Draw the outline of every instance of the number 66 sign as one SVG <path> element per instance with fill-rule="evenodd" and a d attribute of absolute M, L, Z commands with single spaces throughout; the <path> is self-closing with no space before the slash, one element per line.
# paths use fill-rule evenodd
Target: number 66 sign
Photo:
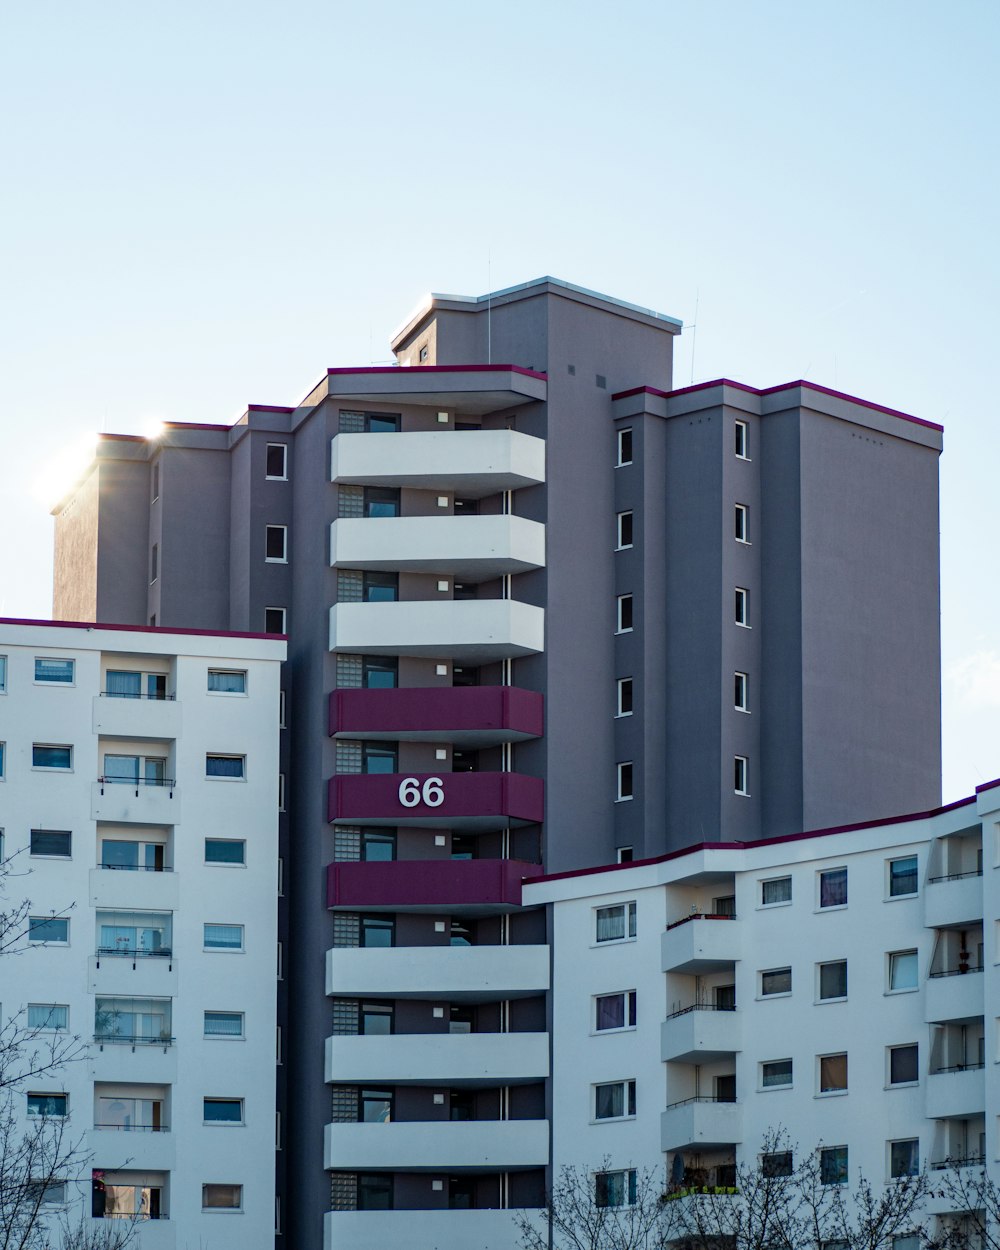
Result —
<path fill-rule="evenodd" d="M 401 805 L 406 808 L 412 808 L 421 803 L 428 807 L 435 808 L 441 805 L 445 798 L 442 778 L 438 777 L 429 777 L 424 779 L 422 783 L 415 777 L 406 777 L 401 782 L 398 789 L 398 798 Z"/>

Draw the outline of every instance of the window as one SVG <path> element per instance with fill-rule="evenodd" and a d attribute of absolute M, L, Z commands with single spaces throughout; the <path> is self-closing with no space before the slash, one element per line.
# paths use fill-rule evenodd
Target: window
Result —
<path fill-rule="evenodd" d="M 160 463 L 157 461 L 151 465 L 151 502 L 156 502 L 160 495 Z"/>
<path fill-rule="evenodd" d="M 242 1124 L 244 1120 L 244 1103 L 242 1098 L 219 1098 L 205 1097 L 203 1101 L 203 1121 L 207 1124 Z"/>
<path fill-rule="evenodd" d="M 790 993 L 792 989 L 792 974 L 790 966 L 761 972 L 761 997 L 773 996 Z"/>
<path fill-rule="evenodd" d="M 388 832 L 376 829 L 372 830 L 363 829 L 360 838 L 360 857 L 363 862 L 388 862 L 396 859 L 396 836 L 394 832 Z M 452 858 L 456 857 L 454 853 L 454 839 L 453 842 Z"/>
<path fill-rule="evenodd" d="M 381 602 L 396 602 L 398 598 L 398 574 L 382 572 L 364 572 L 362 580 L 362 595 L 363 601 L 368 603 Z"/>
<path fill-rule="evenodd" d="M 819 1001 L 826 1001 L 843 999 L 847 997 L 847 960 L 840 960 L 822 963 L 818 965 L 819 973 Z"/>
<path fill-rule="evenodd" d="M 394 1095 L 392 1091 L 382 1090 L 362 1089 L 359 1094 L 359 1122 L 368 1123 L 390 1123 L 394 1119 L 393 1112 Z"/>
<path fill-rule="evenodd" d="M 244 1037 L 244 1014 L 239 1012 L 204 1011 L 204 1037 L 240 1038 Z"/>
<path fill-rule="evenodd" d="M 69 1107 L 69 1097 L 65 1094 L 28 1094 L 28 1116 L 56 1116 L 61 1117 L 66 1115 Z"/>
<path fill-rule="evenodd" d="M 617 597 L 617 632 L 621 633 L 631 631 L 633 627 L 633 596 L 630 594 Z"/>
<path fill-rule="evenodd" d="M 749 627 L 749 593 L 747 589 L 738 587 L 735 590 L 735 623 L 740 626 Z"/>
<path fill-rule="evenodd" d="M 95 999 L 94 1038 L 100 1044 L 149 1044 L 167 1046 L 172 1042 L 171 1015 L 171 1000 L 145 997 L 100 996 Z"/>
<path fill-rule="evenodd" d="M 276 480 L 287 480 L 287 445 L 268 443 L 266 448 L 265 475 L 267 479 Z"/>
<path fill-rule="evenodd" d="M 69 939 L 69 919 L 51 916 L 29 916 L 28 941 L 34 943 L 67 944 Z"/>
<path fill-rule="evenodd" d="M 265 612 L 265 632 L 269 634 L 279 634 L 283 635 L 287 633 L 286 623 L 287 611 L 282 607 L 266 607 Z"/>
<path fill-rule="evenodd" d="M 918 975 L 917 950 L 910 950 L 889 953 L 889 973 L 888 982 L 889 992 L 909 991 L 918 989 Z"/>
<path fill-rule="evenodd" d="M 394 657 L 364 656 L 362 660 L 362 685 L 369 689 L 383 689 L 396 688 L 398 683 L 398 660 Z"/>
<path fill-rule="evenodd" d="M 846 866 L 834 869 L 819 872 L 819 908 L 827 908 L 845 906 L 848 901 L 848 891 L 847 870 Z"/>
<path fill-rule="evenodd" d="M 381 518 L 395 518 L 400 516 L 400 489 L 380 487 L 365 487 L 363 491 L 363 516 L 370 519 Z"/>
<path fill-rule="evenodd" d="M 631 464 L 633 460 L 633 432 L 631 428 L 624 428 L 617 431 L 617 461 L 616 468 Z"/>
<path fill-rule="evenodd" d="M 748 459 L 748 441 L 749 427 L 747 422 L 742 420 L 736 420 L 734 428 L 734 445 L 735 455 L 739 458 L 744 459 Z"/>
<path fill-rule="evenodd" d="M 279 772 L 278 779 L 278 808 L 279 812 L 285 812 L 285 793 L 286 781 L 285 774 Z"/>
<path fill-rule="evenodd" d="M 395 745 L 381 744 L 362 742 L 362 772 L 369 775 L 374 774 L 392 774 L 397 772 L 398 751 Z"/>
<path fill-rule="evenodd" d="M 636 1116 L 636 1084 L 635 1079 L 595 1085 L 595 1119 L 617 1119 Z"/>
<path fill-rule="evenodd" d="M 4 655 L 0 655 L 0 693 L 6 693 L 7 668 L 7 657 Z"/>
<path fill-rule="evenodd" d="M 34 661 L 34 679 L 35 683 L 54 684 L 73 684 L 75 680 L 75 661 L 71 659 L 55 659 L 36 657 Z"/>
<path fill-rule="evenodd" d="M 899 1085 L 916 1083 L 919 1079 L 918 1048 L 917 1044 L 888 1047 L 889 1085 Z"/>
<path fill-rule="evenodd" d="M 244 865 L 246 861 L 246 844 L 244 840 L 230 840 L 205 838 L 205 862 L 213 864 L 236 865 Z"/>
<path fill-rule="evenodd" d="M 212 778 L 238 780 L 245 780 L 246 757 L 241 755 L 216 755 L 208 754 L 206 758 L 206 776 Z"/>
<path fill-rule="evenodd" d="M 107 753 L 104 757 L 104 769 L 101 781 L 110 784 L 128 784 L 136 787 L 140 785 L 151 786 L 162 786 L 169 783 L 166 777 L 166 759 L 162 757 L 130 756 Z"/>
<path fill-rule="evenodd" d="M 599 943 L 636 938 L 636 917 L 637 905 L 635 901 L 596 909 L 596 941 Z"/>
<path fill-rule="evenodd" d="M 617 550 L 631 548 L 633 545 L 633 511 L 625 511 L 617 514 Z"/>
<path fill-rule="evenodd" d="M 394 1006 L 378 1003 L 362 1003 L 359 1012 L 359 1034 L 367 1036 L 380 1036 L 391 1035 L 394 1030 Z"/>
<path fill-rule="evenodd" d="M 794 1168 L 793 1151 L 780 1151 L 761 1155 L 761 1174 L 764 1178 L 777 1179 L 791 1176 Z"/>
<path fill-rule="evenodd" d="M 738 795 L 749 797 L 748 782 L 748 762 L 747 757 L 739 756 L 734 756 L 734 792 Z"/>
<path fill-rule="evenodd" d="M 366 1211 L 377 1210 L 391 1210 L 393 1206 L 393 1174 L 379 1173 L 357 1175 L 356 1201 L 358 1210 Z"/>
<path fill-rule="evenodd" d="M 210 1183 L 202 1185 L 202 1210 L 242 1210 L 243 1188 L 240 1184 L 228 1184 Z"/>
<path fill-rule="evenodd" d="M 98 939 L 97 955 L 101 956 L 150 957 L 170 957 L 172 953 L 172 913 L 145 911 L 133 912 L 120 909 L 103 909 L 96 912 Z"/>
<path fill-rule="evenodd" d="M 279 728 L 286 728 L 286 694 L 285 690 L 279 690 Z"/>
<path fill-rule="evenodd" d="M 841 1053 L 819 1057 L 819 1090 L 820 1094 L 846 1092 L 848 1087 L 848 1057 L 846 1053 Z"/>
<path fill-rule="evenodd" d="M 105 693 L 107 697 L 140 699 L 163 700 L 167 698 L 167 675 L 163 673 L 154 673 L 131 670 L 107 670 L 105 682 L 106 688 Z"/>
<path fill-rule="evenodd" d="M 620 717 L 633 715 L 633 678 L 622 678 L 617 680 L 617 706 L 616 715 Z"/>
<path fill-rule="evenodd" d="M 418 354 L 418 363 L 422 365 L 428 362 L 429 356 L 429 348 L 426 344 L 420 347 Z"/>
<path fill-rule="evenodd" d="M 30 834 L 30 854 L 34 857 L 54 857 L 67 858 L 71 857 L 71 844 L 72 834 L 68 831 L 62 831 L 31 829 Z"/>
<path fill-rule="evenodd" d="M 33 744 L 32 751 L 32 767 L 39 769 L 53 769 L 67 771 L 72 770 L 72 747 L 68 745 Z"/>
<path fill-rule="evenodd" d="M 737 541 L 743 543 L 748 543 L 748 509 L 746 505 L 737 503 L 734 507 L 734 535 Z"/>
<path fill-rule="evenodd" d="M 918 892 L 918 859 L 915 855 L 889 861 L 889 897 L 899 897 L 913 895 Z"/>
<path fill-rule="evenodd" d="M 792 880 L 790 876 L 761 881 L 761 906 L 770 906 L 792 902 Z"/>
<path fill-rule="evenodd" d="M 768 1061 L 761 1064 L 761 1085 L 762 1089 L 792 1086 L 793 1063 L 791 1058 L 773 1061 Z"/>
<path fill-rule="evenodd" d="M 843 1185 L 848 1183 L 849 1176 L 848 1167 L 848 1148 L 846 1145 L 819 1149 L 819 1156 L 821 1185 Z"/>
<path fill-rule="evenodd" d="M 67 1201 L 67 1184 L 63 1181 L 29 1180 L 26 1185 L 29 1206 L 36 1200 L 42 1205 L 53 1205 L 62 1204 Z"/>
<path fill-rule="evenodd" d="M 280 525 L 266 525 L 265 558 L 266 562 L 287 562 L 287 527 Z"/>
<path fill-rule="evenodd" d="M 634 1206 L 637 1200 L 636 1169 L 595 1173 L 595 1205 L 599 1208 L 608 1208 L 626 1206 Z"/>
<path fill-rule="evenodd" d="M 595 1031 L 617 1030 L 636 1027 L 636 991 L 617 993 L 595 997 Z"/>
<path fill-rule="evenodd" d="M 5 743 L 0 742 L 0 778 L 3 778 L 4 774 L 5 752 Z"/>
<path fill-rule="evenodd" d="M 205 923 L 203 927 L 203 937 L 204 949 L 209 950 L 240 951 L 244 950 L 244 926 L 213 923 Z"/>
<path fill-rule="evenodd" d="M 29 1029 L 62 1032 L 68 1030 L 68 1017 L 69 1009 L 67 1005 L 51 1004 L 29 1004 L 27 1010 L 27 1025 Z"/>
<path fill-rule="evenodd" d="M 748 674 L 744 672 L 734 672 L 734 709 L 748 713 L 749 709 L 748 702 L 749 698 L 748 683 L 749 681 Z"/>
<path fill-rule="evenodd" d="M 243 670 L 232 670 L 208 669 L 208 675 L 207 688 L 209 692 L 216 693 L 245 695 L 247 691 L 247 672 Z"/>
<path fill-rule="evenodd" d="M 380 915 L 375 916 L 363 916 L 360 920 L 360 931 L 359 946 L 366 948 L 386 948 L 394 946 L 395 928 L 394 918 Z"/>
<path fill-rule="evenodd" d="M 633 762 L 621 762 L 616 765 L 617 776 L 616 801 L 622 801 L 632 799 L 634 794 L 633 785 Z"/>
<path fill-rule="evenodd" d="M 921 1239 L 919 1235 L 915 1233 L 906 1233 L 892 1236 L 891 1243 L 892 1250 L 920 1250 L 921 1243 Z"/>
<path fill-rule="evenodd" d="M 617 848 L 616 857 L 618 863 L 621 864 L 633 862 L 633 846 L 622 846 Z"/>
<path fill-rule="evenodd" d="M 158 544 L 154 543 L 151 548 L 150 555 L 150 573 L 149 578 L 150 584 L 154 583 L 158 580 L 159 560 L 159 551 Z"/>
<path fill-rule="evenodd" d="M 896 1140 L 889 1143 L 889 1170 L 891 1178 L 896 1179 L 917 1175 L 919 1171 L 919 1139 Z"/>

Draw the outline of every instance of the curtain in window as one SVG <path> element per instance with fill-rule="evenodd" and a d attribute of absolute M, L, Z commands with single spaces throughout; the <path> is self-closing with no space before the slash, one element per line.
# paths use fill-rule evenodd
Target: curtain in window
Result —
<path fill-rule="evenodd" d="M 136 756 L 114 755 L 109 754 L 104 756 L 104 780 L 137 783 L 139 778 L 140 757 Z"/>
<path fill-rule="evenodd" d="M 820 897 L 820 907 L 826 907 L 843 905 L 847 903 L 847 869 L 839 869 L 821 874 Z"/>
<path fill-rule="evenodd" d="M 821 1092 L 839 1091 L 848 1089 L 848 1056 L 844 1054 L 822 1057 L 820 1063 L 820 1084 Z"/>
<path fill-rule="evenodd" d="M 596 1030 L 623 1028 L 625 1024 L 625 994 L 617 994 L 598 997 L 596 1001 Z"/>
<path fill-rule="evenodd" d="M 620 1083 L 598 1085 L 596 1089 L 596 1118 L 616 1118 L 624 1116 L 624 1084 Z"/>
<path fill-rule="evenodd" d="M 241 671 L 210 671 L 208 675 L 208 690 L 214 692 L 235 693 L 244 694 L 246 687 L 246 675 Z"/>
<path fill-rule="evenodd" d="M 598 942 L 625 938 L 625 910 L 623 906 L 597 909 L 597 929 L 596 936 Z"/>
<path fill-rule="evenodd" d="M 207 756 L 207 776 L 230 778 L 242 778 L 244 774 L 244 759 L 240 756 L 231 757 L 219 756 Z"/>
<path fill-rule="evenodd" d="M 242 1015 L 238 1013 L 206 1013 L 205 1020 L 205 1035 L 222 1036 L 241 1037 L 243 1030 L 243 1024 Z"/>
<path fill-rule="evenodd" d="M 138 672 L 118 671 L 108 670 L 106 682 L 107 694 L 114 697 L 139 698 L 141 694 L 141 686 L 142 674 Z"/>
<path fill-rule="evenodd" d="M 68 1026 L 68 1008 L 62 1005 L 42 1004 L 28 1004 L 27 1021 L 29 1029 L 65 1030 Z"/>
<path fill-rule="evenodd" d="M 228 949 L 238 950 L 242 948 L 243 942 L 243 927 L 238 925 L 206 924 L 204 931 L 204 945 L 209 948 Z"/>

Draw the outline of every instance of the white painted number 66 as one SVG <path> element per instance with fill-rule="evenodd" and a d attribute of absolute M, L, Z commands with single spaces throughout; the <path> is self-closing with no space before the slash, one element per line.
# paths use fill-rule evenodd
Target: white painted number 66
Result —
<path fill-rule="evenodd" d="M 399 785 L 398 796 L 400 804 L 407 808 L 413 808 L 422 802 L 426 806 L 434 808 L 441 805 L 445 799 L 442 779 L 438 777 L 429 777 L 424 780 L 422 786 L 416 777 L 405 777 Z"/>

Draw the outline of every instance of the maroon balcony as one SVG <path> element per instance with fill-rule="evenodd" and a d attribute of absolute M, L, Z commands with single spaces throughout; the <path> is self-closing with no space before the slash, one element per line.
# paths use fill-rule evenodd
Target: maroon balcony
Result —
<path fill-rule="evenodd" d="M 485 686 L 376 689 L 340 688 L 331 693 L 329 703 L 329 734 L 356 739 L 377 739 L 446 742 L 471 748 L 518 741 L 541 736 L 543 729 L 543 695 L 516 687 Z"/>
<path fill-rule="evenodd" d="M 342 774 L 330 778 L 328 796 L 328 820 L 333 823 L 396 826 L 423 826 L 478 832 L 497 830 L 513 825 L 541 822 L 543 818 L 543 780 L 518 773 L 492 772 L 443 772 L 435 774 Z"/>
<path fill-rule="evenodd" d="M 449 912 L 455 915 L 474 916 L 516 910 L 522 903 L 522 879 L 542 875 L 542 865 L 513 860 L 466 860 L 430 859 L 417 861 L 370 862 L 339 862 L 329 864 L 327 872 L 328 906 L 333 909 L 404 912 Z"/>

